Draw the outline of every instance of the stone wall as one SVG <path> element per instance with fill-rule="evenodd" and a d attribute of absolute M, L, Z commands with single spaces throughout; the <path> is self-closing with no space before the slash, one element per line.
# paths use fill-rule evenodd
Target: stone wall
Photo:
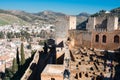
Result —
<path fill-rule="evenodd" d="M 92 39 L 91 42 L 92 40 L 91 44 L 92 48 L 94 48 L 106 50 L 112 50 L 120 48 L 120 31 L 118 30 L 110 32 L 95 32 L 95 30 L 92 34 Z M 118 35 L 119 37 L 119 43 L 114 43 L 114 36 L 115 36 Z M 95 36 L 98 35 L 99 35 L 99 42 L 95 42 Z M 104 34 L 106 37 L 106 43 L 105 43 L 102 41 L 103 37 Z"/>
<path fill-rule="evenodd" d="M 91 41 L 91 32 L 85 31 L 75 30 L 71 30 L 69 31 L 69 35 L 71 42 L 71 46 L 79 46 L 77 47 L 82 46 L 90 47 Z"/>
<path fill-rule="evenodd" d="M 68 37 L 70 38 L 71 46 L 80 46 L 81 43 L 82 45 L 82 33 L 81 35 L 82 31 L 76 30 L 69 30 Z"/>
<path fill-rule="evenodd" d="M 91 30 L 95 29 L 96 21 L 96 17 L 91 17 L 88 19 L 88 23 L 86 25 L 86 29 L 90 31 L 93 31 Z"/>
<path fill-rule="evenodd" d="M 119 17 L 111 16 L 107 17 L 103 16 L 99 16 L 97 17 L 90 17 L 88 20 L 88 22 L 86 28 L 88 31 L 94 31 L 92 30 L 96 31 L 95 30 L 99 31 L 105 29 L 103 30 L 110 31 L 111 31 L 119 29 L 118 18 Z"/>
<path fill-rule="evenodd" d="M 76 29 L 76 17 L 72 16 L 70 16 L 69 19 L 69 29 L 71 30 L 72 29 Z"/>
<path fill-rule="evenodd" d="M 107 31 L 111 31 L 119 29 L 118 28 L 118 17 L 116 17 L 112 16 L 108 18 L 107 25 Z"/>
<path fill-rule="evenodd" d="M 94 48 L 106 50 L 114 50 L 120 48 L 120 30 L 117 30 L 109 32 L 104 31 L 102 32 L 93 31 L 93 32 L 84 31 L 80 31 L 76 30 L 77 31 L 73 30 L 75 31 L 69 31 L 69 36 L 71 41 L 70 42 L 72 47 L 83 47 Z M 119 43 L 116 43 L 114 42 L 114 38 L 116 35 L 119 36 Z M 103 39 L 103 35 L 107 36 L 106 37 L 106 41 L 104 44 Z M 99 35 L 99 40 L 97 43 L 96 40 L 96 35 Z"/>
<path fill-rule="evenodd" d="M 65 16 L 63 21 L 63 19 L 58 19 L 60 20 L 55 23 L 56 28 L 55 29 L 56 33 L 55 34 L 56 38 L 60 38 L 58 37 L 63 38 L 67 36 L 68 28 L 68 23 L 69 19 L 66 15 L 66 18 Z"/>
<path fill-rule="evenodd" d="M 107 17 L 103 17 L 100 16 L 96 17 L 96 24 L 102 24 L 103 22 L 106 18 Z"/>
<path fill-rule="evenodd" d="M 63 20 L 63 18 L 58 20 L 55 25 L 56 27 L 55 31 L 56 31 L 55 35 L 56 41 L 57 44 L 61 42 L 62 41 L 63 41 L 67 40 L 68 34 L 68 30 L 71 29 L 76 29 L 76 17 L 69 16 L 65 16 Z"/>

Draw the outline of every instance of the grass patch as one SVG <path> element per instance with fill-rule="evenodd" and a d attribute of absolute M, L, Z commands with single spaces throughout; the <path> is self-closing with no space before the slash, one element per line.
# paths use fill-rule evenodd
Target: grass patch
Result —
<path fill-rule="evenodd" d="M 9 24 L 9 23 L 1 19 L 0 20 L 0 26 L 6 25 Z"/>

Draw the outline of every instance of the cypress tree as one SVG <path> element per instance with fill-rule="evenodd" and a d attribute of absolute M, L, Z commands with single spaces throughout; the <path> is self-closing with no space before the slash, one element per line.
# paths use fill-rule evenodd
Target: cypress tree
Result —
<path fill-rule="evenodd" d="M 19 49 L 17 48 L 16 61 L 17 59 L 18 70 L 20 67 L 20 62 L 19 53 Z"/>
<path fill-rule="evenodd" d="M 14 74 L 18 69 L 18 67 L 16 59 L 14 58 L 13 60 L 12 71 Z"/>
<path fill-rule="evenodd" d="M 22 42 L 21 44 L 21 64 L 22 66 L 25 62 L 25 58 L 24 51 L 24 46 Z"/>

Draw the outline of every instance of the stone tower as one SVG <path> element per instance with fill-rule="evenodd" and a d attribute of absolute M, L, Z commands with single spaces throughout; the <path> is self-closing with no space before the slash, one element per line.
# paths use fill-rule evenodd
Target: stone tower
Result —
<path fill-rule="evenodd" d="M 72 29 L 76 29 L 76 17 L 70 16 L 66 16 L 62 18 L 58 18 L 60 19 L 56 22 L 55 27 L 56 25 L 56 31 L 55 36 L 56 44 L 58 44 L 63 41 L 63 42 L 67 40 L 68 34 L 68 30 Z"/>
<path fill-rule="evenodd" d="M 96 17 L 90 17 L 88 20 L 88 22 L 86 26 L 86 28 L 87 30 L 92 31 L 94 28 L 95 30 L 96 21 Z"/>
<path fill-rule="evenodd" d="M 108 17 L 107 22 L 107 31 L 111 31 L 119 29 L 118 28 L 118 17 L 112 16 L 110 17 Z"/>
<path fill-rule="evenodd" d="M 76 29 L 76 17 L 74 16 L 69 16 L 69 29 L 71 30 L 72 29 Z"/>

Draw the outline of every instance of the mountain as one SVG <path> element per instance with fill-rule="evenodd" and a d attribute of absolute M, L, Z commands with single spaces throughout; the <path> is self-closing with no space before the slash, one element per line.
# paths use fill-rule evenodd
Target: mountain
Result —
<path fill-rule="evenodd" d="M 22 25 L 29 24 L 29 23 L 22 19 L 12 14 L 8 11 L 2 10 L 0 8 L 0 26 L 10 24 L 17 24 Z"/>
<path fill-rule="evenodd" d="M 64 18 L 62 19 L 63 21 L 65 16 L 69 16 L 68 15 L 63 13 L 57 12 L 55 12 L 47 10 L 37 13 L 29 13 L 24 11 L 16 10 L 4 10 L 0 9 L 0 17 L 1 15 L 0 20 L 0 25 L 10 24 L 14 23 L 19 24 L 23 23 L 21 24 L 31 24 L 40 23 L 38 24 L 47 23 L 53 23 L 59 20 L 60 18 Z M 89 14 L 87 13 L 81 13 L 77 15 L 76 14 L 77 20 L 77 24 L 79 24 L 85 21 L 89 16 Z"/>
<path fill-rule="evenodd" d="M 28 22 L 33 22 L 31 21 L 35 18 L 33 17 L 37 17 L 35 16 L 30 13 L 25 12 L 23 11 L 13 10 L 9 10 L 8 12 L 15 16 L 16 16 Z"/>
<path fill-rule="evenodd" d="M 66 16 L 66 14 L 58 12 L 54 12 L 49 10 L 45 10 L 45 11 L 37 13 L 36 14 L 36 15 L 41 16 L 49 15 L 52 16 Z"/>
<path fill-rule="evenodd" d="M 46 10 L 38 13 L 36 13 L 33 15 L 39 16 L 39 17 L 47 22 L 53 23 L 57 21 L 61 18 L 65 18 L 63 17 L 68 16 L 66 14 L 58 12 L 54 12 L 49 10 Z"/>
<path fill-rule="evenodd" d="M 87 17 L 91 16 L 89 15 L 91 14 L 84 12 L 81 13 L 76 16 L 82 16 Z"/>
<path fill-rule="evenodd" d="M 41 23 L 53 23 L 60 19 L 60 18 L 64 18 L 64 16 L 68 16 L 68 15 L 63 13 L 50 11 L 51 10 L 47 10 L 37 13 L 29 13 L 24 11 L 16 10 L 4 10 L 0 9 L 0 16 L 2 16 L 0 19 L 0 24 L 2 24 L 2 25 L 15 23 L 18 24 L 18 23 L 21 24 L 21 22 L 25 23 L 26 25 L 26 23 L 30 24 Z M 86 13 L 81 13 L 75 17 L 77 17 L 77 24 L 81 23 L 82 22 L 87 19 L 87 17 L 90 15 Z M 10 20 L 8 19 L 6 18 L 10 18 Z M 10 17 L 8 17 L 9 14 Z M 19 23 L 16 22 L 17 20 L 18 22 Z"/>
<path fill-rule="evenodd" d="M 111 14 L 116 15 L 120 18 L 120 7 L 113 9 L 109 12 L 111 12 Z"/>
<path fill-rule="evenodd" d="M 87 20 L 90 15 L 90 14 L 83 12 L 81 13 L 76 16 L 77 18 L 77 25 L 78 25 L 83 22 Z"/>
<path fill-rule="evenodd" d="M 77 29 L 84 29 L 86 25 L 87 20 L 90 15 L 91 14 L 89 14 L 85 12 L 81 12 L 83 13 L 79 13 L 77 16 Z"/>
<path fill-rule="evenodd" d="M 37 22 L 37 23 L 44 23 L 44 22 L 48 22 L 49 23 L 49 21 L 46 21 L 43 17 L 39 16 L 32 13 L 29 13 L 24 11 L 19 11 L 19 10 L 2 10 L 2 9 L 0 9 L 0 13 L 2 15 L 2 18 L 0 18 L 0 25 L 13 24 L 13 22 L 11 22 L 11 19 L 12 21 L 18 21 L 19 22 L 22 21 L 22 22 L 27 22 L 25 24 L 28 23 L 28 24 L 35 24 Z M 10 18 L 10 20 L 7 19 L 8 17 L 7 15 L 11 16 L 11 17 L 9 17 Z M 16 18 L 14 18 L 15 16 Z M 17 22 L 16 24 L 18 24 Z M 13 20 L 12 17 L 13 17 Z M 18 20 L 18 19 L 20 19 Z M 19 21 L 19 20 L 21 20 Z M 4 15 L 3 14 L 4 14 Z"/>

